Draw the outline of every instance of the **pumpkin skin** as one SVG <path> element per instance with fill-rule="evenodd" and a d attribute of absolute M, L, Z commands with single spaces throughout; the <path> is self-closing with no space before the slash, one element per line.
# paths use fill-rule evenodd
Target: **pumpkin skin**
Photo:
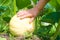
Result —
<path fill-rule="evenodd" d="M 33 33 L 34 29 L 34 22 L 30 23 L 29 24 L 30 18 L 19 19 L 21 18 L 16 16 L 18 15 L 17 14 L 15 15 L 11 18 L 9 25 L 11 26 L 9 28 L 11 33 L 16 36 L 28 36 L 24 33 L 28 33 L 26 34 L 30 33 L 28 34 Z"/>

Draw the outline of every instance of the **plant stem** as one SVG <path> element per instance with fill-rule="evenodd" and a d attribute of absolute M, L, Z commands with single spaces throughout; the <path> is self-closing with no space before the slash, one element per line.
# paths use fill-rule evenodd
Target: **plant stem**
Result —
<path fill-rule="evenodd" d="M 54 34 L 50 39 L 51 40 L 55 40 L 58 34 L 59 34 L 60 28 L 60 22 L 59 20 L 58 25 L 56 29 L 56 32 Z"/>
<path fill-rule="evenodd" d="M 16 0 L 14 0 L 14 4 L 13 2 L 14 6 L 14 14 L 16 14 Z"/>

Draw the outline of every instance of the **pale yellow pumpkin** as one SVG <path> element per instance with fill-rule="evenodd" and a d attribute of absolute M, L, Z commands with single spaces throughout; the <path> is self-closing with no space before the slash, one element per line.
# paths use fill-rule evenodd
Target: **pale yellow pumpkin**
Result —
<path fill-rule="evenodd" d="M 9 26 L 10 24 L 10 31 L 11 33 L 16 35 L 17 36 L 26 36 L 25 33 L 30 33 L 28 34 L 33 33 L 34 29 L 34 22 L 30 23 L 29 24 L 30 18 L 19 19 L 21 18 L 16 16 L 18 15 L 17 14 L 15 15 L 11 18 L 10 22 Z"/>

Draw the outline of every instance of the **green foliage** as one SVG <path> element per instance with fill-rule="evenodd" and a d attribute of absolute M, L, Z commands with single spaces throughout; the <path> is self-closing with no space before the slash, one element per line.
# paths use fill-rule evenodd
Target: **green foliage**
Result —
<path fill-rule="evenodd" d="M 3 11 L 4 13 L 8 8 L 5 6 L 0 6 L 0 14 L 1 16 Z"/>
<path fill-rule="evenodd" d="M 60 12 L 53 12 L 42 16 L 42 19 L 40 20 L 51 23 L 55 23 L 59 21 L 60 17 Z"/>
<path fill-rule="evenodd" d="M 52 0 L 49 2 L 55 9 L 56 7 L 56 11 L 59 11 L 60 9 L 60 5 L 58 1 L 60 1 L 60 0 Z"/>
<path fill-rule="evenodd" d="M 0 6 L 0 13 L 2 10 L 2 12 L 7 10 L 7 7 L 3 6 Z"/>
<path fill-rule="evenodd" d="M 6 38 L 4 38 L 0 37 L 0 40 L 6 40 Z"/>
<path fill-rule="evenodd" d="M 58 0 L 57 1 L 60 5 L 60 0 Z"/>
<path fill-rule="evenodd" d="M 19 10 L 20 9 L 25 8 L 29 7 L 29 8 L 33 6 L 37 3 L 38 0 L 16 0 L 16 4 Z M 33 4 L 32 5 L 32 3 L 33 3 Z"/>
<path fill-rule="evenodd" d="M 16 0 L 16 4 L 19 9 L 21 9 L 31 4 L 30 0 Z"/>
<path fill-rule="evenodd" d="M 9 17 L 3 17 L 3 20 L 7 22 L 8 23 L 9 23 L 11 18 Z"/>
<path fill-rule="evenodd" d="M 60 40 L 60 34 L 58 33 L 60 33 L 59 29 L 60 29 L 59 25 L 60 15 L 60 0 L 50 0 L 50 2 L 48 2 L 42 11 L 43 12 L 39 12 L 41 13 L 36 17 L 35 22 L 35 27 L 36 25 L 35 29 L 36 28 L 33 34 L 34 35 L 36 35 L 43 38 L 43 40 L 47 40 L 51 39 L 52 36 L 54 39 L 52 40 L 57 39 L 55 40 Z M 15 15 L 15 14 L 18 10 L 26 8 L 29 9 L 36 5 L 36 2 L 37 4 L 38 0 L 0 0 L 0 33 L 3 33 L 1 32 L 5 33 L 9 33 L 10 35 L 9 36 L 11 35 L 9 31 L 9 27 L 8 29 L 9 25 L 9 22 L 12 16 Z M 0 40 L 5 40 L 5 39 L 0 37 Z M 39 15 L 43 14 L 42 15 L 42 16 Z M 12 38 L 12 36 L 10 37 L 11 38 Z M 54 37 L 56 36 L 57 38 Z M 57 23 L 57 24 L 56 25 L 56 23 Z M 11 39 L 11 40 L 12 40 L 13 39 Z"/>

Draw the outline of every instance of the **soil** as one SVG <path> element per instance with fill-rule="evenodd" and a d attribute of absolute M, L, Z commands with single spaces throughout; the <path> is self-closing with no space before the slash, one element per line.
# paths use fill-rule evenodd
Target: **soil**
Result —
<path fill-rule="evenodd" d="M 7 39 L 5 40 L 10 40 L 9 36 L 6 34 L 0 34 L 0 37 L 5 38 Z M 27 38 L 21 37 L 13 37 L 15 38 L 11 40 L 27 40 Z M 36 36 L 33 36 L 33 37 L 28 40 L 42 40 Z"/>

